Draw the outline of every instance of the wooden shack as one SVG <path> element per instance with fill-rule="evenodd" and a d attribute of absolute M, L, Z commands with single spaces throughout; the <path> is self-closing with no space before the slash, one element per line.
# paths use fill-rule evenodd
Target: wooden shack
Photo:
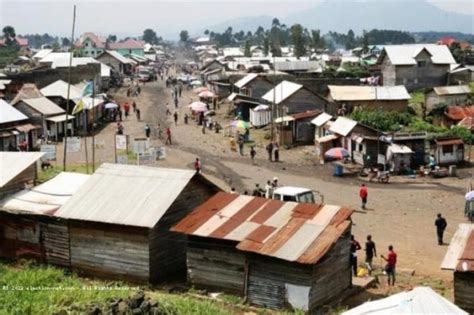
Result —
<path fill-rule="evenodd" d="M 186 249 L 185 237 L 178 233 L 169 232 L 169 228 L 189 213 L 193 209 L 215 193 L 219 189 L 200 175 L 188 170 L 112 164 L 103 164 L 68 202 L 58 211 L 57 216 L 69 220 L 71 268 L 81 274 L 111 278 L 125 279 L 138 282 L 155 282 L 169 278 L 175 275 L 185 275 Z"/>
<path fill-rule="evenodd" d="M 54 216 L 55 212 L 70 198 L 87 179 L 90 175 L 62 172 L 52 179 L 40 185 L 25 189 L 5 198 L 0 201 L 0 257 L 13 259 L 28 258 L 35 260 L 65 267 L 69 267 L 69 239 L 67 222 Z"/>
<path fill-rule="evenodd" d="M 32 185 L 36 182 L 38 174 L 37 169 L 37 162 L 43 155 L 43 153 L 37 152 L 0 152 L 0 199 L 7 195 L 14 193 L 30 185 Z"/>
<path fill-rule="evenodd" d="M 245 76 L 238 81 L 234 84 L 234 88 L 236 88 L 238 93 L 246 96 L 258 99 L 262 97 L 266 93 L 273 88 L 273 84 L 265 77 L 261 75 L 254 73 L 250 73 Z"/>
<path fill-rule="evenodd" d="M 188 281 L 194 286 L 220 290 L 243 296 L 252 304 L 273 308 L 281 308 L 287 306 L 306 310 L 315 311 L 337 299 L 340 294 L 351 285 L 351 271 L 349 263 L 351 223 L 349 219 L 353 211 L 339 206 L 288 202 L 228 193 L 218 193 L 200 206 L 171 229 L 189 235 L 187 262 L 188 262 Z"/>
<path fill-rule="evenodd" d="M 278 108 L 277 116 L 280 117 L 312 110 L 318 109 L 322 111 L 326 110 L 328 103 L 325 99 L 311 91 L 302 85 L 288 81 L 282 81 L 273 89 L 270 90 L 261 98 L 267 102 L 276 104 Z"/>
<path fill-rule="evenodd" d="M 454 272 L 454 303 L 471 314 L 474 314 L 474 231 L 474 224 L 460 224 L 450 243 L 448 250 L 441 265 L 441 269 L 450 270 Z"/>

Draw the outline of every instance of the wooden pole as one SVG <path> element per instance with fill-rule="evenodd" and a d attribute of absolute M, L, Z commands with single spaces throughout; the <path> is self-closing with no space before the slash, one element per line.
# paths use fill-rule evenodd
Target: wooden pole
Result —
<path fill-rule="evenodd" d="M 95 93 L 95 78 L 93 81 L 92 104 L 92 171 L 95 172 L 95 109 L 94 105 Z"/>
<path fill-rule="evenodd" d="M 64 141 L 63 166 L 63 171 L 66 171 L 67 151 L 67 146 L 68 126 L 68 122 L 70 95 L 71 78 L 72 72 L 72 63 L 73 55 L 72 46 L 71 46 L 70 57 L 69 62 L 68 81 L 67 98 L 66 108 L 65 133 Z M 74 43 L 74 34 L 76 15 L 76 5 L 74 5 L 73 14 L 72 32 L 71 37 L 71 45 Z"/>
<path fill-rule="evenodd" d="M 85 136 L 84 139 L 85 154 L 86 162 L 86 173 L 89 174 L 89 164 L 88 155 L 87 140 L 87 136 Z"/>

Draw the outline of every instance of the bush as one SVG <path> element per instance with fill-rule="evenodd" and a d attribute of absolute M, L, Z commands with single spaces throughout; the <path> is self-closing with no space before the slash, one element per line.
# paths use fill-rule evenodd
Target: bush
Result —
<path fill-rule="evenodd" d="M 408 112 L 399 113 L 397 112 L 388 112 L 379 110 L 375 110 L 363 108 L 358 108 L 351 113 L 351 118 L 361 123 L 382 131 L 396 131 L 400 130 L 404 126 L 408 126 L 412 122 L 413 118 Z"/>

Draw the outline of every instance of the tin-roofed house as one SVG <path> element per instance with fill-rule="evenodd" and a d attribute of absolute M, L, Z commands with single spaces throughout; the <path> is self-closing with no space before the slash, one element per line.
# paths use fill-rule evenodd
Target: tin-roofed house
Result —
<path fill-rule="evenodd" d="M 70 264 L 69 253 L 69 238 L 67 222 L 54 216 L 55 212 L 70 198 L 89 177 L 89 175 L 74 173 L 63 172 L 48 181 L 40 185 L 25 189 L 0 201 L 0 257 L 14 259 L 27 258 L 68 268 Z"/>
<path fill-rule="evenodd" d="M 188 280 L 192 285 L 221 290 L 244 296 L 250 303 L 273 308 L 281 308 L 287 305 L 307 310 L 314 311 L 336 299 L 351 283 L 351 272 L 349 263 L 351 223 L 349 219 L 353 211 L 339 206 L 288 202 L 228 193 L 218 193 L 200 206 L 171 229 L 188 235 Z"/>
<path fill-rule="evenodd" d="M 450 270 L 454 271 L 454 303 L 472 315 L 474 312 L 474 232 L 474 224 L 460 224 L 451 241 L 449 247 L 441 265 L 441 269 Z"/>
<path fill-rule="evenodd" d="M 465 85 L 459 85 L 457 86 L 443 86 L 435 87 L 427 92 L 425 94 L 425 100 L 426 110 L 429 114 L 438 104 L 455 105 L 463 105 L 468 103 L 468 100 L 471 93 L 469 86 Z"/>
<path fill-rule="evenodd" d="M 235 83 L 234 82 L 234 87 L 238 89 L 239 94 L 242 94 L 257 99 L 262 97 L 266 93 L 273 88 L 273 84 L 267 79 L 263 76 L 259 75 L 255 73 L 250 73 Z"/>
<path fill-rule="evenodd" d="M 337 114 L 338 109 L 345 107 L 346 111 L 350 113 L 352 110 L 358 106 L 378 110 L 403 112 L 407 110 L 408 106 L 408 102 L 411 97 L 404 86 L 392 86 L 388 87 L 374 86 L 343 86 L 329 85 L 328 90 L 327 98 L 330 103 L 327 111 L 332 114 Z"/>
<path fill-rule="evenodd" d="M 191 170 L 174 169 L 112 164 L 105 164 L 101 166 L 78 191 L 55 215 L 69 221 L 70 249 L 71 268 L 81 274 L 111 278 L 117 278 L 140 282 L 155 282 L 169 278 L 175 275 L 185 276 L 186 244 L 184 235 L 168 231 L 170 227 L 215 193 L 218 189 L 201 175 Z"/>
<path fill-rule="evenodd" d="M 35 183 L 38 177 L 37 167 L 37 163 L 43 155 L 45 153 L 35 152 L 0 152 L 0 197 L 4 197 L 5 195 L 13 193 Z"/>

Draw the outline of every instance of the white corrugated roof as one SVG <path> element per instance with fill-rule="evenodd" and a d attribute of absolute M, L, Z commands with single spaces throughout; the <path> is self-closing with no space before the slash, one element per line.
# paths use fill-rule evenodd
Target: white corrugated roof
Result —
<path fill-rule="evenodd" d="M 12 212 L 30 212 L 44 214 L 52 214 L 70 198 L 90 176 L 85 174 L 65 172 L 63 172 L 48 181 L 38 186 L 36 186 L 30 189 L 23 190 L 15 194 L 0 201 L 0 209 Z"/>
<path fill-rule="evenodd" d="M 397 154 L 410 154 L 414 152 L 408 147 L 409 146 L 396 144 L 391 144 L 388 148 L 392 153 Z"/>
<path fill-rule="evenodd" d="M 459 85 L 457 86 L 446 86 L 434 87 L 433 89 L 437 95 L 441 95 L 439 96 L 446 95 L 467 94 L 468 94 L 472 93 L 468 85 Z"/>
<path fill-rule="evenodd" d="M 28 117 L 8 103 L 2 99 L 0 99 L 0 124 L 7 123 L 24 120 L 28 119 Z"/>
<path fill-rule="evenodd" d="M 242 88 L 257 77 L 258 77 L 258 74 L 254 73 L 251 73 L 242 78 L 234 84 L 237 88 L 241 89 Z"/>
<path fill-rule="evenodd" d="M 384 46 L 384 49 L 387 54 L 389 58 L 391 63 L 395 65 L 417 65 L 415 58 L 424 48 L 431 54 L 431 59 L 434 64 L 455 64 L 456 62 L 451 53 L 449 49 L 446 45 L 430 44 L 409 44 L 407 45 L 388 45 Z"/>
<path fill-rule="evenodd" d="M 282 81 L 273 89 L 267 92 L 262 98 L 267 101 L 273 103 L 274 99 L 274 91 L 275 93 L 275 104 L 279 104 L 280 103 L 299 90 L 304 86 L 301 85 L 293 82 L 287 81 Z"/>
<path fill-rule="evenodd" d="M 379 100 L 407 100 L 411 98 L 404 85 L 396 86 L 343 86 L 329 85 L 328 87 L 331 97 L 336 101 L 356 101 Z"/>
<path fill-rule="evenodd" d="M 367 302 L 357 307 L 342 313 L 342 315 L 361 315 L 365 314 L 378 315 L 397 315 L 401 314 L 408 315 L 448 315 L 463 315 L 467 313 L 445 298 L 438 294 L 429 287 L 417 287 L 410 291 L 401 292 L 379 300 Z"/>
<path fill-rule="evenodd" d="M 323 112 L 311 121 L 311 123 L 319 127 L 323 125 L 329 121 L 332 117 L 332 116 L 328 114 Z"/>
<path fill-rule="evenodd" d="M 334 123 L 331 126 L 329 130 L 330 131 L 334 133 L 336 133 L 343 136 L 347 136 L 357 124 L 357 122 L 351 119 L 344 117 L 338 117 Z"/>
<path fill-rule="evenodd" d="M 26 169 L 31 165 L 35 163 L 45 154 L 41 152 L 0 152 L 0 187 L 2 187 Z"/>
<path fill-rule="evenodd" d="M 51 49 L 41 49 L 31 58 L 36 59 L 42 59 L 44 58 L 48 55 L 54 51 Z"/>
<path fill-rule="evenodd" d="M 68 60 L 66 61 L 69 62 L 70 56 L 71 53 L 67 52 L 49 52 L 51 53 L 44 55 L 46 56 L 42 58 L 38 61 L 41 63 L 47 63 L 64 62 L 64 60 Z"/>
<path fill-rule="evenodd" d="M 447 251 L 443 260 L 441 264 L 441 269 L 451 270 L 455 270 L 459 262 L 459 258 L 463 252 L 468 239 L 470 235 L 474 230 L 474 224 L 459 224 L 458 228 L 455 233 L 451 240 Z"/>
<path fill-rule="evenodd" d="M 115 51 L 111 50 L 107 50 L 106 53 L 110 54 L 113 57 L 122 63 L 127 64 L 135 64 L 137 63 L 133 61 L 128 58 L 125 57 L 119 53 Z"/>
<path fill-rule="evenodd" d="M 50 100 L 46 97 L 43 97 L 39 98 L 23 99 L 22 101 L 27 104 L 31 107 L 39 112 L 44 115 L 55 115 L 65 113 L 65 110 L 64 110 L 59 106 Z"/>
<path fill-rule="evenodd" d="M 81 220 L 152 228 L 160 219 L 179 195 L 195 174 L 195 172 L 190 170 L 114 164 L 104 163 L 86 182 L 79 190 L 55 215 L 64 218 Z"/>
<path fill-rule="evenodd" d="M 40 90 L 41 92 L 44 96 L 55 97 L 61 97 L 67 100 L 68 83 L 64 81 L 60 80 L 58 80 L 45 87 Z M 82 97 L 82 91 L 72 85 L 71 84 L 70 91 L 70 100 L 74 100 L 78 99 Z"/>

